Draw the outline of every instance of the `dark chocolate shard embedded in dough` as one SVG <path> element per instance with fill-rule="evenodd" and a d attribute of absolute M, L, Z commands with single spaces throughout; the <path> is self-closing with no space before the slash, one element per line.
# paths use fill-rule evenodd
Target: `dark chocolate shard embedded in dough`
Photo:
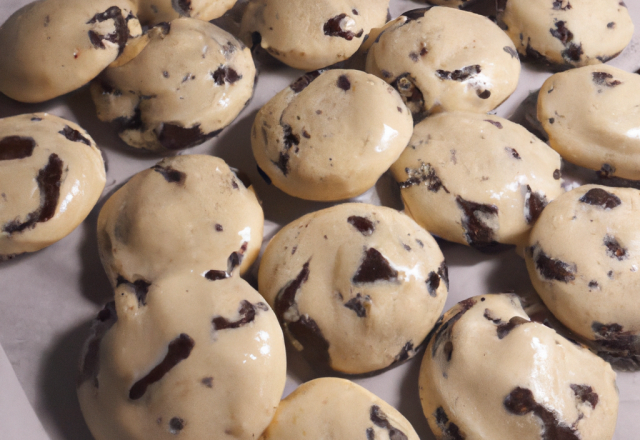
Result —
<path fill-rule="evenodd" d="M 525 195 L 525 206 L 524 211 L 525 219 L 528 224 L 531 224 L 537 220 L 545 207 L 548 204 L 546 196 L 538 192 L 533 192 L 530 186 L 527 184 L 527 191 Z"/>
<path fill-rule="evenodd" d="M 189 17 L 192 9 L 191 0 L 173 0 L 171 1 L 173 9 L 180 14 L 180 15 Z"/>
<path fill-rule="evenodd" d="M 388 430 L 389 440 L 406 440 L 409 438 L 402 431 L 394 427 L 390 422 L 387 415 L 382 411 L 380 407 L 376 405 L 372 405 L 370 409 L 370 420 L 377 426 L 384 429 Z"/>
<path fill-rule="evenodd" d="M 370 427 L 371 428 L 367 428 L 366 433 L 367 440 L 375 440 L 375 433 L 374 429 Z"/>
<path fill-rule="evenodd" d="M 166 150 L 179 150 L 189 148 L 200 144 L 218 135 L 222 131 L 219 130 L 206 134 L 201 131 L 200 124 L 197 124 L 192 127 L 188 128 L 169 123 L 164 123 L 158 135 L 158 141 Z"/>
<path fill-rule="evenodd" d="M 25 220 L 21 222 L 18 218 L 3 225 L 3 231 L 9 234 L 18 233 L 30 228 L 34 228 L 37 223 L 42 223 L 48 221 L 54 216 L 58 203 L 60 195 L 60 189 L 64 164 L 57 154 L 53 153 L 49 157 L 47 165 L 39 171 L 36 180 L 40 193 L 40 206 L 34 211 L 28 214 Z"/>
<path fill-rule="evenodd" d="M 93 30 L 88 30 L 89 39 L 94 47 L 100 49 L 107 49 L 103 41 L 108 41 L 117 45 L 118 45 L 119 49 L 118 55 L 122 54 L 129 38 L 130 34 L 126 19 L 122 16 L 122 10 L 116 6 L 112 6 L 102 13 L 97 14 L 86 23 L 89 24 L 94 24 L 103 22 L 109 20 L 113 20 L 115 29 L 114 32 L 106 35 L 102 35 Z"/>
<path fill-rule="evenodd" d="M 116 287 L 124 284 L 128 285 L 134 289 L 134 292 L 138 300 L 139 306 L 146 306 L 146 298 L 148 294 L 148 290 L 152 283 L 147 281 L 143 279 L 138 279 L 133 282 L 129 281 L 119 274 L 116 281 Z"/>
<path fill-rule="evenodd" d="M 232 84 L 240 80 L 243 76 L 237 73 L 237 71 L 230 67 L 226 66 L 221 66 L 211 74 L 214 80 L 217 85 L 222 86 L 226 83 L 227 84 Z"/>
<path fill-rule="evenodd" d="M 606 179 L 611 178 L 615 174 L 616 168 L 609 164 L 605 163 L 601 166 L 601 170 L 596 171 L 596 175 L 600 178 L 602 179 Z"/>
<path fill-rule="evenodd" d="M 555 169 L 553 173 L 553 177 L 555 180 L 559 180 L 562 176 L 561 171 L 559 169 Z"/>
<path fill-rule="evenodd" d="M 324 70 L 317 70 L 315 71 L 309 72 L 299 78 L 293 83 L 289 86 L 296 94 L 301 92 L 303 90 L 321 74 Z"/>
<path fill-rule="evenodd" d="M 351 87 L 351 83 L 347 75 L 340 75 L 338 79 L 336 85 L 341 89 L 345 91 L 349 91 Z"/>
<path fill-rule="evenodd" d="M 208 388 L 213 388 L 213 382 L 214 378 L 212 377 L 205 377 L 201 379 L 201 384 Z"/>
<path fill-rule="evenodd" d="M 505 46 L 503 49 L 505 52 L 509 54 L 512 58 L 517 59 L 519 58 L 519 56 L 516 50 L 510 46 Z"/>
<path fill-rule="evenodd" d="M 240 266 L 241 263 L 248 248 L 248 242 L 243 242 L 239 250 L 232 252 L 228 258 L 227 263 L 227 271 L 230 275 L 235 268 Z"/>
<path fill-rule="evenodd" d="M 434 414 L 438 428 L 442 431 L 444 439 L 451 440 L 465 440 L 465 435 L 461 431 L 459 427 L 454 423 L 450 421 L 443 407 L 438 407 Z"/>
<path fill-rule="evenodd" d="M 425 104 L 424 97 L 422 92 L 415 83 L 415 78 L 411 77 L 409 73 L 407 72 L 398 76 L 391 84 L 398 92 L 406 105 L 414 116 L 414 121 L 417 120 L 422 119 L 426 116 L 425 109 Z"/>
<path fill-rule="evenodd" d="M 132 400 L 139 400 L 146 392 L 148 387 L 154 383 L 159 381 L 173 368 L 182 361 L 188 358 L 195 345 L 195 341 L 188 335 L 183 333 L 168 344 L 168 351 L 164 359 L 145 376 L 136 382 L 131 388 L 129 392 L 129 398 Z"/>
<path fill-rule="evenodd" d="M 540 249 L 536 256 L 534 254 L 534 260 L 536 268 L 542 277 L 548 280 L 560 281 L 566 283 L 575 280 L 575 274 L 577 271 L 576 265 L 567 263 L 560 260 L 551 258 Z"/>
<path fill-rule="evenodd" d="M 565 6 L 564 1 L 566 0 L 553 0 L 552 9 L 555 10 L 561 10 L 565 11 L 571 9 L 572 7 L 569 1 L 567 0 Z"/>
<path fill-rule="evenodd" d="M 441 279 L 438 273 L 431 271 L 433 272 L 430 272 L 426 280 L 427 289 L 429 293 L 432 297 L 436 297 L 437 295 L 437 290 L 440 284 Z"/>
<path fill-rule="evenodd" d="M 254 321 L 259 310 L 268 311 L 269 309 L 266 303 L 260 302 L 253 304 L 246 300 L 242 300 L 238 309 L 239 319 L 235 321 L 232 321 L 220 316 L 213 318 L 212 322 L 214 331 L 217 331 L 229 329 L 236 329 L 244 326 Z"/>
<path fill-rule="evenodd" d="M 450 340 L 452 330 L 457 321 L 461 319 L 464 314 L 474 306 L 478 302 L 473 298 L 469 298 L 458 303 L 459 310 L 452 317 L 445 321 L 440 322 L 434 329 L 433 343 L 432 348 L 432 357 L 435 357 L 437 351 L 442 343 Z"/>
<path fill-rule="evenodd" d="M 440 265 L 437 271 L 437 273 L 439 276 L 444 282 L 447 289 L 448 291 L 449 287 L 449 278 L 448 267 L 446 263 L 446 260 L 443 260 Z"/>
<path fill-rule="evenodd" d="M 438 192 L 441 188 L 447 193 L 449 193 L 448 189 L 445 187 L 440 179 L 437 175 L 434 167 L 429 163 L 422 162 L 419 168 L 413 169 L 409 168 L 405 168 L 405 172 L 407 173 L 407 181 L 399 182 L 399 186 L 402 190 L 416 185 L 420 185 L 424 183 L 429 191 Z"/>
<path fill-rule="evenodd" d="M 601 207 L 605 209 L 611 209 L 615 208 L 621 204 L 621 199 L 614 194 L 604 190 L 600 188 L 592 188 L 579 199 L 580 202 L 595 206 Z"/>
<path fill-rule="evenodd" d="M 561 53 L 566 62 L 579 62 L 584 52 L 582 48 L 582 44 L 578 45 L 574 43 L 570 43 L 568 47 Z"/>
<path fill-rule="evenodd" d="M 487 99 L 491 96 L 491 92 L 488 90 L 483 90 L 477 89 L 476 92 L 477 96 L 481 98 L 482 99 Z"/>
<path fill-rule="evenodd" d="M 207 280 L 214 281 L 225 279 L 230 277 L 229 273 L 225 271 L 217 270 L 211 270 L 207 272 L 204 275 Z"/>
<path fill-rule="evenodd" d="M 630 331 L 625 332 L 624 327 L 617 323 L 603 324 L 594 320 L 591 327 L 595 335 L 595 340 L 599 345 L 608 349 L 619 350 L 631 350 L 635 344 L 637 344 L 639 335 Z"/>
<path fill-rule="evenodd" d="M 428 7 L 416 9 L 408 11 L 405 12 L 400 15 L 408 18 L 405 23 L 405 24 L 419 19 L 423 17 L 428 10 L 432 8 L 429 5 Z"/>
<path fill-rule="evenodd" d="M 471 77 L 481 73 L 481 65 L 469 65 L 471 66 L 466 66 L 461 69 L 452 71 L 436 70 L 436 75 L 442 80 L 449 80 L 462 82 L 465 81 Z"/>
<path fill-rule="evenodd" d="M 294 280 L 287 283 L 278 293 L 276 297 L 274 310 L 278 318 L 281 322 L 285 321 L 284 314 L 290 309 L 295 306 L 296 303 L 295 298 L 298 291 L 308 279 L 310 271 L 309 268 L 310 261 L 307 261 L 303 266 L 301 270 Z"/>
<path fill-rule="evenodd" d="M 362 293 L 357 293 L 355 297 L 352 298 L 344 304 L 345 307 L 354 311 L 358 317 L 362 318 L 366 318 L 367 314 L 367 308 L 365 307 L 365 303 L 370 303 L 371 299 L 369 295 L 362 296 Z"/>
<path fill-rule="evenodd" d="M 512 157 L 516 159 L 521 160 L 521 157 L 518 152 L 514 148 L 510 147 L 505 147 L 505 151 L 507 151 Z"/>
<path fill-rule="evenodd" d="M 503 125 L 498 121 L 496 121 L 488 119 L 484 121 L 487 122 L 493 125 L 499 129 L 503 129 Z"/>
<path fill-rule="evenodd" d="M 542 424 L 541 435 L 542 440 L 580 440 L 579 432 L 574 428 L 560 421 L 556 417 L 556 412 L 547 408 L 536 401 L 530 389 L 520 387 L 516 387 L 510 394 L 505 397 L 503 404 L 506 410 L 510 413 L 519 416 L 523 416 L 532 412 L 538 418 Z"/>
<path fill-rule="evenodd" d="M 87 380 L 93 380 L 93 384 L 97 389 L 99 385 L 97 378 L 100 366 L 99 357 L 99 350 L 102 339 L 111 327 L 116 323 L 118 319 L 115 306 L 115 302 L 111 301 L 105 305 L 103 309 L 98 314 L 91 327 L 91 335 L 87 342 L 84 356 L 80 370 L 80 374 L 78 378 L 77 385 L 79 386 Z"/>
<path fill-rule="evenodd" d="M 627 249 L 622 247 L 614 236 L 607 234 L 604 238 L 603 242 L 607 249 L 607 255 L 612 258 L 616 258 L 617 260 L 621 261 L 628 257 L 627 253 Z"/>
<path fill-rule="evenodd" d="M 375 230 L 375 225 L 372 221 L 365 217 L 359 216 L 350 216 L 347 220 L 349 224 L 350 224 L 360 232 L 363 236 L 369 236 L 373 234 Z"/>
<path fill-rule="evenodd" d="M 307 315 L 302 315 L 298 320 L 285 323 L 285 329 L 296 341 L 302 345 L 304 354 L 311 364 L 315 366 L 322 367 L 330 365 L 329 347 L 329 343 L 325 338 L 321 330 L 315 321 Z"/>
<path fill-rule="evenodd" d="M 83 143 L 89 146 L 91 145 L 91 142 L 85 137 L 77 130 L 73 129 L 66 124 L 65 127 L 58 133 L 64 136 L 69 140 L 73 142 L 78 142 Z"/>
<path fill-rule="evenodd" d="M 367 283 L 373 283 L 379 281 L 393 281 L 397 280 L 398 272 L 392 268 L 388 260 L 375 248 L 370 248 L 366 250 L 364 258 L 360 266 L 353 277 L 352 282 L 356 284 Z"/>
<path fill-rule="evenodd" d="M 151 169 L 159 173 L 164 177 L 167 182 L 172 183 L 176 183 L 180 185 L 184 185 L 186 178 L 186 173 L 179 171 L 175 169 L 170 166 L 163 167 L 159 165 L 154 165 Z"/>
<path fill-rule="evenodd" d="M 324 25 L 323 28 L 324 35 L 332 37 L 338 37 L 346 39 L 347 41 L 351 41 L 354 37 L 358 38 L 362 36 L 364 32 L 363 28 L 357 33 L 347 30 L 342 27 L 343 21 L 346 17 L 346 13 L 342 13 L 329 19 Z"/>
<path fill-rule="evenodd" d="M 170 419 L 169 424 L 169 429 L 170 433 L 175 435 L 179 434 L 179 432 L 183 430 L 185 426 L 185 422 L 182 418 L 176 417 L 174 417 Z"/>
<path fill-rule="evenodd" d="M 574 36 L 572 32 L 565 26 L 566 22 L 564 21 L 556 21 L 555 24 L 555 29 L 550 29 L 551 35 L 561 41 L 565 46 L 572 41 Z"/>
<path fill-rule="evenodd" d="M 497 328 L 497 335 L 499 339 L 503 339 L 505 337 L 515 328 L 523 324 L 529 323 L 530 321 L 526 319 L 519 316 L 513 316 L 508 322 L 504 323 L 500 323 Z"/>
<path fill-rule="evenodd" d="M 570 387 L 573 391 L 577 398 L 583 403 L 588 403 L 594 409 L 595 409 L 599 400 L 598 394 L 594 392 L 592 387 L 587 385 L 579 384 L 571 384 Z"/>
<path fill-rule="evenodd" d="M 397 363 L 402 362 L 410 358 L 411 357 L 415 356 L 417 349 L 416 349 L 411 341 L 408 341 L 402 348 L 398 354 L 394 358 L 394 363 Z"/>
<path fill-rule="evenodd" d="M 473 247 L 477 247 L 481 248 L 494 245 L 494 230 L 488 222 L 494 220 L 497 224 L 498 211 L 498 207 L 494 205 L 481 204 L 463 199 L 461 196 L 457 196 L 456 201 L 459 207 L 463 212 L 462 221 L 462 225 L 465 230 L 465 237 L 469 245 Z"/>
<path fill-rule="evenodd" d="M 609 73 L 605 72 L 592 72 L 592 79 L 595 84 L 601 86 L 611 87 L 615 87 L 623 83 L 618 80 L 613 80 L 613 75 Z"/>
<path fill-rule="evenodd" d="M 36 143 L 34 139 L 30 137 L 14 136 L 8 136 L 0 139 L 0 161 L 7 160 L 23 159 L 31 156 L 36 145 Z"/>

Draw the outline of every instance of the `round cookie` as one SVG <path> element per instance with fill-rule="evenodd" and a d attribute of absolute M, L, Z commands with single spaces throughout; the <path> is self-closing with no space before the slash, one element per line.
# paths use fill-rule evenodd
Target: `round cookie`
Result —
<path fill-rule="evenodd" d="M 417 121 L 432 113 L 459 110 L 486 113 L 501 104 L 517 87 L 521 66 L 513 44 L 500 28 L 485 17 L 472 13 L 444 7 L 434 7 L 406 12 L 397 23 L 384 31 L 370 48 L 366 62 L 366 71 L 383 79 L 397 89 Z"/>
<path fill-rule="evenodd" d="M 145 25 L 153 25 L 165 22 L 169 22 L 180 17 L 190 17 L 205 21 L 210 21 L 221 16 L 227 11 L 233 7 L 237 0 L 136 0 L 138 8 L 138 17 L 141 23 Z"/>
<path fill-rule="evenodd" d="M 375 184 L 379 178 L 399 156 L 408 143 L 413 129 L 412 118 L 397 92 L 380 79 L 360 71 L 335 69 L 320 73 L 316 72 L 305 75 L 279 93 L 260 109 L 254 121 L 251 136 L 252 150 L 258 165 L 278 188 L 290 195 L 308 200 L 327 201 L 341 200 L 360 195 Z"/>
<path fill-rule="evenodd" d="M 610 365 L 582 346 L 574 344 L 544 325 L 529 320 L 515 295 L 500 294 L 477 296 L 464 300 L 445 313 L 443 320 L 436 328 L 427 348 L 421 366 L 419 383 L 422 406 L 431 428 L 437 439 L 489 439 L 502 440 L 525 439 L 610 440 L 614 434 L 619 402 L 615 380 L 616 376 Z"/>
<path fill-rule="evenodd" d="M 384 26 L 388 16 L 389 0 L 251 0 L 246 7 L 241 25 L 241 36 L 247 44 L 251 42 L 258 44 L 275 58 L 294 68 L 309 71 L 323 68 L 348 59 L 356 52 L 372 28 Z"/>
<path fill-rule="evenodd" d="M 319 378 L 302 384 L 292 393 L 280 403 L 273 420 L 260 440 L 297 440 L 308 437 L 322 439 L 359 439 L 418 440 L 419 437 L 410 423 L 400 412 L 361 386 L 344 379 L 334 378 Z"/>
<path fill-rule="evenodd" d="M 566 160 L 584 167 L 600 171 L 604 175 L 640 180 L 640 111 L 636 98 L 640 93 L 640 76 L 606 65 L 598 65 L 579 68 L 556 74 L 547 79 L 541 88 L 538 99 L 538 118 L 549 137 L 549 144 Z"/>
<path fill-rule="evenodd" d="M 530 238 L 530 246 L 524 254 L 533 285 L 545 304 L 558 319 L 577 335 L 595 343 L 602 355 L 627 369 L 640 369 L 640 308 L 634 298 L 637 286 L 640 281 L 640 221 L 637 216 L 640 203 L 640 191 L 628 188 L 612 188 L 586 184 L 561 196 L 547 207 L 532 230 Z"/>
<path fill-rule="evenodd" d="M 186 155 L 164 159 L 153 167 L 135 175 L 104 204 L 98 219 L 98 242 L 101 260 L 113 286 L 128 282 L 146 285 L 170 271 L 189 270 L 200 275 L 215 268 L 221 277 L 229 277 L 237 266 L 243 274 L 258 255 L 262 241 L 264 218 L 262 209 L 251 186 L 246 187 L 222 159 L 201 155 Z"/>
<path fill-rule="evenodd" d="M 34 113 L 0 119 L 0 261 L 25 252 L 34 252 L 52 244 L 68 235 L 85 219 L 97 202 L 105 186 L 105 169 L 101 153 L 92 138 L 77 124 L 46 113 Z"/>
<path fill-rule="evenodd" d="M 349 374 L 367 373 L 383 369 L 414 356 L 441 313 L 448 291 L 448 270 L 442 254 L 434 239 L 407 216 L 389 208 L 354 203 L 339 205 L 306 215 L 284 227 L 270 242 L 261 261 L 259 272 L 259 290 L 274 309 L 294 347 L 303 353 L 314 367 L 321 369 L 328 367 Z"/>
<path fill-rule="evenodd" d="M 123 65 L 106 69 L 92 84 L 91 93 L 96 106 L 99 119 L 114 122 L 122 139 L 131 146 L 162 152 L 183 149 L 197 145 L 216 135 L 225 127 L 232 122 L 252 97 L 256 73 L 250 50 L 228 33 L 210 23 L 190 18 L 181 18 L 151 29 L 137 56 Z"/>
<path fill-rule="evenodd" d="M 140 25 L 135 15 L 135 7 L 131 0 L 41 0 L 28 4 L 13 14 L 0 28 L 0 92 L 16 100 L 29 103 L 46 101 L 72 91 L 86 84 L 95 77 L 122 53 L 130 39 L 141 34 Z"/>
<path fill-rule="evenodd" d="M 416 125 L 409 145 L 391 169 L 399 185 L 407 213 L 429 231 L 447 240 L 469 245 L 481 249 L 488 249 L 499 243 L 525 245 L 531 227 L 547 203 L 563 193 L 560 178 L 561 159 L 557 153 L 522 127 L 498 116 L 466 112 L 453 112 L 434 115 Z"/>
<path fill-rule="evenodd" d="M 519 53 L 531 60 L 552 65 L 558 68 L 568 68 L 603 63 L 617 56 L 630 42 L 635 28 L 623 0 L 497 0 L 498 10 L 498 19 L 508 35 L 516 46 Z"/>
<path fill-rule="evenodd" d="M 180 439 L 200 440 L 205 438 L 251 440 L 256 439 L 271 421 L 283 391 L 286 379 L 286 358 L 283 336 L 273 312 L 254 289 L 237 276 L 227 279 L 217 279 L 187 271 L 177 272 L 153 283 L 142 293 L 132 284 L 121 285 L 115 291 L 115 299 L 102 310 L 93 324 L 92 333 L 85 346 L 78 384 L 78 397 L 85 420 L 96 440 L 120 440 L 173 439 L 179 434 Z"/>

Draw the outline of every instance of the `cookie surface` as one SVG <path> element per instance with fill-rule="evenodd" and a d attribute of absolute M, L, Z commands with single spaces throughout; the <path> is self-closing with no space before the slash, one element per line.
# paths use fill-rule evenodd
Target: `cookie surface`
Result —
<path fill-rule="evenodd" d="M 498 19 L 504 24 L 505 30 L 517 48 L 518 52 L 531 60 L 566 68 L 603 63 L 618 55 L 630 42 L 634 31 L 634 26 L 624 2 L 619 0 L 498 0 Z"/>
<path fill-rule="evenodd" d="M 50 245 L 72 232 L 86 217 L 95 205 L 105 186 L 105 169 L 101 153 L 92 138 L 77 124 L 46 113 L 33 113 L 0 119 L 0 260 L 25 252 L 33 252 Z"/>
<path fill-rule="evenodd" d="M 222 16 L 225 12 L 233 7 L 237 0 L 136 0 L 138 9 L 138 17 L 143 25 L 153 25 L 165 22 L 169 22 L 180 17 L 189 17 L 205 21 L 209 21 Z"/>
<path fill-rule="evenodd" d="M 113 286 L 128 282 L 150 283 L 170 271 L 185 269 L 201 274 L 214 269 L 219 271 L 221 277 L 229 277 L 237 267 L 242 274 L 257 257 L 262 241 L 264 215 L 252 187 L 247 188 L 222 159 L 203 155 L 186 155 L 165 159 L 152 168 L 136 174 L 105 202 L 98 219 L 98 244 L 102 263 Z"/>
<path fill-rule="evenodd" d="M 613 438 L 619 402 L 615 380 L 616 375 L 608 364 L 585 348 L 571 342 L 544 325 L 529 320 L 515 294 L 479 295 L 464 300 L 445 313 L 443 321 L 439 323 L 426 350 L 420 370 L 420 395 L 423 409 L 432 430 L 438 439 L 494 439 L 498 440 L 529 439 L 600 440 Z"/>
<path fill-rule="evenodd" d="M 608 351 L 612 357 L 626 359 L 638 369 L 640 364 L 640 311 L 634 298 L 637 284 L 640 279 L 640 250 L 637 244 L 640 240 L 640 223 L 638 219 L 638 207 L 640 203 L 640 191 L 628 188 L 612 188 L 586 184 L 569 192 L 558 198 L 545 209 L 531 233 L 530 246 L 525 253 L 528 270 L 534 287 L 551 312 L 565 325 L 578 335 L 597 344 L 606 359 Z"/>
<path fill-rule="evenodd" d="M 259 273 L 259 290 L 271 305 L 296 349 L 301 350 L 313 366 L 323 368 L 328 365 L 335 370 L 351 374 L 366 373 L 379 370 L 412 357 L 435 323 L 444 306 L 448 289 L 448 272 L 444 258 L 434 239 L 408 217 L 389 208 L 354 203 L 340 205 L 306 215 L 283 228 L 271 241 L 261 261 Z"/>
<path fill-rule="evenodd" d="M 97 0 L 89 2 L 82 0 L 44 0 L 30 3 L 12 15 L 0 28 L 0 66 L 0 91 L 11 98 L 23 102 L 42 102 L 72 91 L 88 83 L 120 55 L 131 38 L 141 34 L 140 25 L 135 15 L 135 5 L 129 0 Z"/>
<path fill-rule="evenodd" d="M 104 308 L 93 323 L 92 334 L 87 342 L 81 364 L 78 393 L 81 408 L 88 426 L 97 440 L 131 440 L 184 438 L 189 439 L 217 438 L 250 440 L 257 438 L 270 422 L 282 394 L 286 378 L 286 361 L 284 341 L 275 315 L 257 292 L 237 276 L 227 279 L 216 279 L 187 271 L 173 274 L 151 284 L 145 289 L 129 284 L 119 286 L 115 293 L 115 300 Z"/>
<path fill-rule="evenodd" d="M 598 65 L 574 69 L 553 75 L 545 81 L 540 91 L 538 101 L 538 117 L 544 129 L 548 133 L 550 145 L 568 161 L 590 169 L 599 170 L 606 176 L 617 176 L 629 179 L 640 180 L 640 109 L 637 105 L 635 97 L 640 93 L 640 76 L 608 65 Z"/>
<path fill-rule="evenodd" d="M 431 116 L 414 127 L 414 134 L 409 145 L 391 169 L 399 185 L 407 213 L 429 231 L 451 241 L 469 245 L 480 249 L 493 247 L 496 243 L 525 245 L 529 231 L 545 205 L 563 192 L 560 179 L 561 160 L 558 154 L 522 127 L 500 117 L 466 112 L 452 112 Z"/>
<path fill-rule="evenodd" d="M 350 439 L 418 440 L 419 437 L 409 422 L 394 408 L 364 388 L 348 380 L 335 378 L 321 378 L 304 383 L 280 403 L 274 419 L 264 433 L 260 440 L 284 440 L 288 439 L 297 440 L 309 435 L 315 438 Z"/>
<path fill-rule="evenodd" d="M 172 151 L 195 146 L 218 134 L 221 130 L 233 121 L 253 95 L 256 71 L 249 49 L 227 32 L 210 23 L 190 18 L 182 18 L 154 28 L 148 33 L 148 42 L 137 56 L 122 66 L 108 68 L 92 84 L 91 90 L 100 120 L 114 122 L 122 139 L 130 146 L 158 151 Z"/>
<path fill-rule="evenodd" d="M 304 199 L 324 201 L 340 200 L 359 195 L 374 185 L 378 179 L 398 157 L 409 141 L 412 131 L 412 118 L 397 92 L 380 79 L 360 71 L 338 69 L 307 74 L 279 93 L 260 109 L 254 121 L 251 136 L 252 149 L 258 165 L 269 177 L 275 186 L 290 195 Z"/>
<path fill-rule="evenodd" d="M 320 69 L 347 59 L 356 52 L 371 29 L 384 25 L 388 14 L 389 0 L 255 0 L 251 0 L 246 8 L 241 25 L 241 34 L 247 45 L 252 41 L 259 41 L 260 46 L 277 59 L 292 67 L 307 71 Z"/>
<path fill-rule="evenodd" d="M 405 18 L 383 32 L 369 50 L 366 62 L 366 71 L 383 79 L 394 86 L 400 93 L 417 121 L 432 113 L 459 110 L 486 113 L 501 104 L 516 88 L 520 72 L 520 63 L 513 44 L 500 28 L 485 17 L 472 13 L 444 7 L 434 7 L 409 11 L 403 14 Z"/>

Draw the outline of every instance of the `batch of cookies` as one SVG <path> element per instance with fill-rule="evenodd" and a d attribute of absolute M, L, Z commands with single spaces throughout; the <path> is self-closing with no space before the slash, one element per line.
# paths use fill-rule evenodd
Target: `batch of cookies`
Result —
<path fill-rule="evenodd" d="M 38 104 L 88 85 L 99 119 L 109 123 L 127 145 L 166 155 L 156 166 L 138 173 L 109 197 L 97 218 L 100 258 L 115 293 L 94 321 L 80 364 L 78 397 L 88 427 L 97 440 L 190 439 L 418 439 L 416 431 L 397 410 L 347 378 L 380 373 L 424 352 L 418 387 L 424 413 L 437 439 L 612 439 L 616 425 L 618 395 L 612 363 L 618 370 L 640 370 L 640 312 L 635 292 L 640 276 L 640 191 L 588 184 L 567 191 L 563 186 L 562 159 L 610 177 L 640 180 L 640 76 L 602 64 L 618 55 L 630 42 L 634 28 L 624 2 L 617 0 L 499 0 L 494 20 L 463 10 L 475 0 L 429 0 L 433 5 L 389 17 L 389 0 L 207 0 L 40 0 L 21 8 L 0 27 L 0 92 L 17 101 Z M 0 119 L 0 260 L 43 248 L 67 236 L 94 208 L 106 185 L 102 154 L 89 134 L 77 124 L 43 112 Z M 258 76 L 253 57 L 257 52 L 305 72 L 258 111 L 248 136 L 261 177 L 285 193 L 304 200 L 341 201 L 362 195 L 389 171 L 399 186 L 405 212 L 364 203 L 345 203 L 307 214 L 282 228 L 269 243 L 260 260 L 257 291 L 241 277 L 258 258 L 263 240 L 264 217 L 260 198 L 243 174 L 212 155 L 176 154 L 215 137 L 238 116 L 251 99 Z M 508 293 L 470 297 L 442 314 L 449 287 L 448 268 L 433 235 L 489 253 L 514 244 L 523 256 L 533 284 L 544 303 L 531 305 Z M 539 92 L 537 114 L 548 144 L 518 124 L 490 113 L 517 89 L 522 59 L 553 72 Z M 324 377 L 305 383 L 281 402 L 287 373 L 285 339 Z M 209 22 L 231 9 L 242 12 L 235 36 Z"/>

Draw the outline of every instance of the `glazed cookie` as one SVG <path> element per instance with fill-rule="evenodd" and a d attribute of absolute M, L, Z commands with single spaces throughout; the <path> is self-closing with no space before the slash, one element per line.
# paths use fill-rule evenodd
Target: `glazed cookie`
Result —
<path fill-rule="evenodd" d="M 120 55 L 131 38 L 139 36 L 141 32 L 140 24 L 134 14 L 135 8 L 131 0 L 42 0 L 30 3 L 12 15 L 0 28 L 0 91 L 11 98 L 23 102 L 42 102 L 72 91 L 88 83 Z"/>
<path fill-rule="evenodd" d="M 515 295 L 501 294 L 478 296 L 464 300 L 445 313 L 427 347 L 420 371 L 420 396 L 424 413 L 437 439 L 483 439 L 510 440 L 517 439 L 610 440 L 614 435 L 619 401 L 614 373 L 610 365 L 582 346 L 574 344 L 544 325 L 529 320 Z"/>
<path fill-rule="evenodd" d="M 497 0 L 499 21 L 517 48 L 518 52 L 530 60 L 553 65 L 558 68 L 566 68 L 603 63 L 617 56 L 630 42 L 635 29 L 624 1 L 615 0 Z"/>
<path fill-rule="evenodd" d="M 247 44 L 258 44 L 275 58 L 292 67 L 307 71 L 320 69 L 347 59 L 356 52 L 372 28 L 383 26 L 387 19 L 389 0 L 251 0 L 246 8 L 241 25 L 241 35 Z"/>
<path fill-rule="evenodd" d="M 542 86 L 538 100 L 538 118 L 549 137 L 550 145 L 568 161 L 584 167 L 600 171 L 605 176 L 616 176 L 640 181 L 640 111 L 636 98 L 640 93 L 640 76 L 606 65 L 598 65 L 574 69 L 551 76 Z"/>
<path fill-rule="evenodd" d="M 466 112 L 453 112 L 434 115 L 415 126 L 413 136 L 407 148 L 391 169 L 399 185 L 407 213 L 429 231 L 445 239 L 481 249 L 488 249 L 499 243 L 525 245 L 531 227 L 547 203 L 563 193 L 560 178 L 561 159 L 558 154 L 522 127 L 500 117 Z"/>
<path fill-rule="evenodd" d="M 46 113 L 34 113 L 0 119 L 0 261 L 25 252 L 34 252 L 52 244 L 68 235 L 85 219 L 95 205 L 105 186 L 105 169 L 101 153 L 92 138 L 80 127 L 74 123 Z"/>
<path fill-rule="evenodd" d="M 409 140 L 412 132 L 412 118 L 397 92 L 380 79 L 360 71 L 335 69 L 320 73 L 316 72 L 307 74 L 279 93 L 260 109 L 254 121 L 251 136 L 252 150 L 258 165 L 278 188 L 290 195 L 308 200 L 329 201 L 341 200 L 359 195 L 369 189 L 399 156 Z"/>
<path fill-rule="evenodd" d="M 283 228 L 270 242 L 262 259 L 259 272 L 259 290 L 274 309 L 294 347 L 302 352 L 312 365 L 321 369 L 328 366 L 335 370 L 350 374 L 360 374 L 379 370 L 413 357 L 441 313 L 448 291 L 448 272 L 444 258 L 434 239 L 407 216 L 389 208 L 363 204 L 342 204 L 304 216 Z"/>
<path fill-rule="evenodd" d="M 126 284 L 116 288 L 115 302 L 109 303 L 99 314 L 92 327 L 92 333 L 85 346 L 78 384 L 78 397 L 85 420 L 96 440 L 122 440 L 175 439 L 200 440 L 205 438 L 255 440 L 271 421 L 283 391 L 286 378 L 286 360 L 283 336 L 274 313 L 255 290 L 237 276 L 226 279 L 186 271 L 173 274 L 149 285 L 142 292 L 136 285 Z"/>
<path fill-rule="evenodd" d="M 528 269 L 533 285 L 546 305 L 559 320 L 576 334 L 597 344 L 603 356 L 614 361 L 620 359 L 620 365 L 628 369 L 640 369 L 640 308 L 634 298 L 636 290 L 635 286 L 640 282 L 640 221 L 637 216 L 640 203 L 640 192 L 635 189 L 612 188 L 593 185 L 586 185 L 568 192 L 549 205 L 531 232 L 530 245 L 525 254 Z"/>
<path fill-rule="evenodd" d="M 180 17 L 189 17 L 199 19 L 205 21 L 209 21 L 222 16 L 225 12 L 233 7 L 237 0 L 136 0 L 138 8 L 138 16 L 141 22 L 145 25 L 153 25 L 173 20 Z"/>
<path fill-rule="evenodd" d="M 227 278 L 238 266 L 241 273 L 247 270 L 257 256 L 261 246 L 264 220 L 262 209 L 251 186 L 246 187 L 222 159 L 201 155 L 186 155 L 165 159 L 150 169 L 138 173 L 106 201 L 98 217 L 98 241 L 101 260 L 111 282 L 115 286 L 126 282 L 148 284 L 169 271 L 182 269 L 201 274 L 214 269 Z"/>
<path fill-rule="evenodd" d="M 158 26 L 150 30 L 138 56 L 124 65 L 107 69 L 92 84 L 91 91 L 100 120 L 114 122 L 123 140 L 131 146 L 162 152 L 183 149 L 197 145 L 216 135 L 225 127 L 232 122 L 252 97 L 256 73 L 250 50 L 228 33 L 210 23 L 190 18 L 183 18 Z"/>
<path fill-rule="evenodd" d="M 517 87 L 521 66 L 513 44 L 500 28 L 485 17 L 469 12 L 443 7 L 434 7 L 406 12 L 397 23 L 384 31 L 370 48 L 366 62 L 366 71 L 383 79 L 397 89 L 417 121 L 432 113 L 459 110 L 486 113 L 501 104 Z"/>

